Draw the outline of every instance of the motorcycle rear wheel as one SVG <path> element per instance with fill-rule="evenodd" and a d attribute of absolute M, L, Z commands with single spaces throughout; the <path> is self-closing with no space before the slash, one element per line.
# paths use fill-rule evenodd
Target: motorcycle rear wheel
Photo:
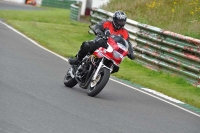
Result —
<path fill-rule="evenodd" d="M 77 84 L 77 82 L 74 77 L 73 79 L 70 74 L 70 71 L 71 67 L 67 72 L 64 78 L 64 82 L 63 80 L 65 86 L 68 87 L 72 88 L 73 87 Z"/>
<path fill-rule="evenodd" d="M 110 77 L 110 70 L 106 68 L 101 68 L 104 70 L 100 70 L 98 75 L 97 78 L 98 81 L 97 81 L 96 85 L 92 85 L 95 83 L 91 82 L 87 90 L 88 97 L 89 96 L 93 97 L 100 93 L 107 83 Z"/>

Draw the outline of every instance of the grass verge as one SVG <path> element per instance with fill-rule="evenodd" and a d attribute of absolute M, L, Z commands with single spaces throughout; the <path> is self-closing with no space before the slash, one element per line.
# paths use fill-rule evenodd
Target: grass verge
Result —
<path fill-rule="evenodd" d="M 69 10 L 49 8 L 45 10 L 35 11 L 0 11 L 0 18 L 4 18 L 5 22 L 9 24 L 45 47 L 65 57 L 74 56 L 77 52 L 82 42 L 86 40 L 90 40 L 94 38 L 94 36 L 87 33 L 89 29 L 88 27 L 89 25 L 85 23 L 76 22 L 69 19 Z M 200 108 L 200 89 L 194 87 L 181 78 L 169 75 L 165 73 L 153 71 L 146 68 L 132 61 L 125 59 L 120 68 L 119 72 L 114 74 L 114 76 L 128 80 L 134 83 L 139 84 L 147 88 L 153 89 L 180 100 L 184 102 L 194 106 Z"/>

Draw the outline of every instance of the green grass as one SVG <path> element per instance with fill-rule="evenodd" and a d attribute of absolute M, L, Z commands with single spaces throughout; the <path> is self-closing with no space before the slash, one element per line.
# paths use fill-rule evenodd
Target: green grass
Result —
<path fill-rule="evenodd" d="M 46 10 L 34 11 L 0 11 L 0 18 L 4 18 L 4 21 L 20 31 L 26 35 L 39 43 L 45 47 L 65 57 L 70 57 L 75 55 L 79 49 L 82 42 L 86 40 L 91 40 L 95 36 L 88 34 L 89 27 L 88 29 L 89 24 L 85 23 L 76 22 L 69 19 L 69 10 L 49 8 L 46 8 Z M 167 74 L 162 72 L 158 72 L 150 70 L 128 59 L 125 59 L 120 68 L 119 72 L 114 74 L 114 76 L 128 80 L 132 82 L 138 84 L 147 88 L 153 89 L 180 100 L 191 105 L 195 106 L 200 108 L 200 89 L 195 87 L 194 87 L 181 78 Z"/>
<path fill-rule="evenodd" d="M 162 72 L 153 71 L 149 69 L 145 68 L 141 65 L 133 62 L 128 59 L 125 59 L 122 63 L 120 69 L 121 70 L 117 73 L 113 75 L 116 76 L 116 77 L 128 80 L 132 82 L 157 91 L 162 93 L 180 100 L 197 107 L 200 107 L 200 89 L 193 86 L 187 82 L 182 78 L 166 73 Z"/>
<path fill-rule="evenodd" d="M 66 57 L 73 56 L 78 51 L 81 44 L 85 39 L 89 39 L 89 40 L 93 38 L 93 36 L 88 34 L 88 24 L 82 23 L 77 23 L 79 22 L 69 20 L 69 10 L 59 9 L 48 8 L 48 10 L 36 11 L 1 11 L 0 14 L 0 18 L 4 18 L 6 22 L 25 34 L 31 38 L 38 42 L 42 45 L 55 52 L 60 54 L 61 55 Z"/>

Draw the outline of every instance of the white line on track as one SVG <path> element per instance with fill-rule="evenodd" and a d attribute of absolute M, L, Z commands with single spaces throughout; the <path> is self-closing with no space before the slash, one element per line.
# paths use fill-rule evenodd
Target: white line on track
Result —
<path fill-rule="evenodd" d="M 126 84 L 113 79 L 111 79 L 111 80 L 121 84 L 130 88 L 134 90 L 136 90 L 143 93 L 155 98 L 160 100 L 164 102 L 174 106 L 185 111 L 197 116 L 200 117 L 200 115 L 191 111 L 177 105 L 173 103 L 163 99 L 154 95 L 142 90 L 144 88 L 138 89 Z"/>
<path fill-rule="evenodd" d="M 161 96 L 159 97 L 154 95 L 149 93 L 155 92 L 154 90 L 149 91 L 150 89 L 144 88 L 138 89 L 126 84 L 119 81 L 115 80 L 111 78 L 109 79 L 111 80 L 118 83 L 130 88 L 134 90 L 136 90 L 143 93 L 155 98 L 171 105 L 185 111 L 194 115 L 198 117 L 200 117 L 200 115 L 189 110 L 179 106 L 173 103 L 161 98 L 159 98 L 164 96 L 162 95 L 158 95 Z M 66 57 L 61 56 L 58 54 L 49 50 L 46 48 L 42 46 L 33 40 L 29 38 L 23 34 L 12 27 L 1 21 L 0 22 L 0 23 L 4 25 L 17 33 L 27 39 L 34 44 L 43 49 L 57 56 L 66 61 L 68 61 L 68 59 L 64 58 Z M 174 102 L 176 102 L 176 100 L 171 100 Z M 157 93 L 157 95 L 160 94 L 162 93 Z M 169 98 L 168 100 L 169 100 L 173 98 Z M 164 97 L 165 98 L 166 98 L 166 96 Z M 149 92 L 147 92 L 148 90 Z M 178 101 L 177 103 L 179 103 Z"/>

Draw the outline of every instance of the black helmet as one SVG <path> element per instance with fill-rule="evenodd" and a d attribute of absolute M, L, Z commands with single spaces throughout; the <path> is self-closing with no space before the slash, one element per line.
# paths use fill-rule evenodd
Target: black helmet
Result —
<path fill-rule="evenodd" d="M 121 11 L 116 11 L 113 16 L 113 24 L 116 30 L 117 28 L 118 30 L 124 27 L 124 26 L 126 22 L 127 17 L 125 13 Z"/>

